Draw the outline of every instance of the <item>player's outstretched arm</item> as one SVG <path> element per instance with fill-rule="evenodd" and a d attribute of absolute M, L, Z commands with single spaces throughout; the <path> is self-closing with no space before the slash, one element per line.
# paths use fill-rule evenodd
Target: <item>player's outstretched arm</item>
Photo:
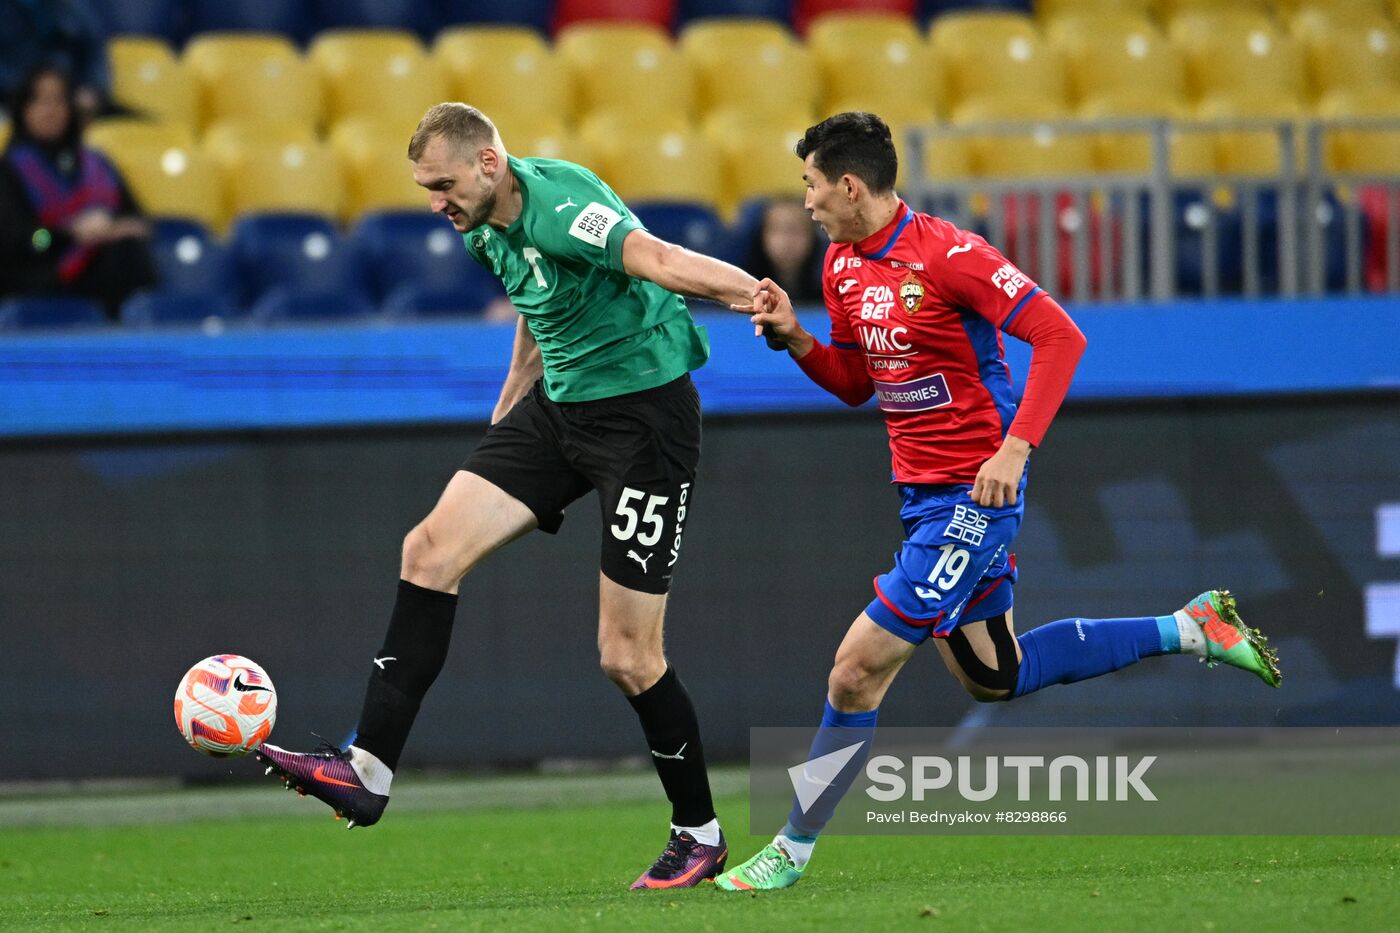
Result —
<path fill-rule="evenodd" d="M 872 397 L 874 389 L 860 353 L 842 351 L 821 343 L 801 326 L 787 293 L 771 279 L 764 279 L 755 291 L 749 303 L 730 305 L 733 310 L 750 313 L 756 333 L 765 331 L 773 335 L 771 339 L 786 345 L 789 352 L 803 372 L 817 384 L 851 407 L 860 406 Z"/>
<path fill-rule="evenodd" d="M 775 340 L 785 345 L 795 360 L 808 355 L 816 340 L 802 327 L 787 293 L 769 277 L 758 282 L 748 301 L 730 304 L 731 310 L 749 314 L 754 325 L 756 336 L 762 333 L 765 327 Z"/>
<path fill-rule="evenodd" d="M 758 284 L 756 279 L 736 266 L 659 239 L 645 230 L 637 229 L 628 233 L 623 243 L 622 255 L 624 270 L 630 276 L 647 280 L 678 294 L 705 299 L 729 306 L 750 301 Z"/>
<path fill-rule="evenodd" d="M 510 365 L 500 396 L 491 418 L 492 425 L 502 419 L 526 393 L 543 372 L 541 353 L 537 343 L 522 315 L 518 320 Z"/>

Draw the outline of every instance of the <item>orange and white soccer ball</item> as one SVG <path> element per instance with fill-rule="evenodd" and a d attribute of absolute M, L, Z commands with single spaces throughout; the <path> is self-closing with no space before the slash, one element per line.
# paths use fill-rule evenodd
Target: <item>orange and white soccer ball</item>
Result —
<path fill-rule="evenodd" d="M 211 756 L 222 758 L 245 754 L 267 739 L 275 723 L 277 702 L 275 689 L 270 678 L 258 664 L 240 655 L 222 654 L 203 659 L 183 676 L 174 699 L 174 715 L 178 726 L 186 741 L 195 749 Z"/>

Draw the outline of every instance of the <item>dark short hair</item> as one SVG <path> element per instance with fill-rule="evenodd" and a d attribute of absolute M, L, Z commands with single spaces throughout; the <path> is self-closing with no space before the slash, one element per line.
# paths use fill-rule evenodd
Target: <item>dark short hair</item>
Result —
<path fill-rule="evenodd" d="M 832 116 L 807 130 L 795 147 L 796 156 L 805 160 L 810 154 L 814 157 L 813 164 L 827 179 L 835 179 L 846 174 L 852 174 L 864 181 L 875 194 L 882 194 L 893 190 L 898 168 L 897 156 L 889 127 L 878 115 L 866 112 L 844 112 Z"/>

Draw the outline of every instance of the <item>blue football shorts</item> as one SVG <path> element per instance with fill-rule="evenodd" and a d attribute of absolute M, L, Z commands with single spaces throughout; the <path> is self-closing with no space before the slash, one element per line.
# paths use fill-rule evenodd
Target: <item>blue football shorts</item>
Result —
<path fill-rule="evenodd" d="M 901 501 L 900 516 L 907 536 L 895 558 L 894 568 L 874 579 L 875 598 L 865 610 L 871 619 L 885 629 L 917 646 L 930 637 L 945 637 L 959 625 L 998 616 L 1012 607 L 1017 570 L 1012 546 L 1023 517 L 1026 480 L 1023 476 L 1015 504 L 997 508 L 983 507 L 971 500 L 971 484 L 941 485 L 898 485 Z"/>

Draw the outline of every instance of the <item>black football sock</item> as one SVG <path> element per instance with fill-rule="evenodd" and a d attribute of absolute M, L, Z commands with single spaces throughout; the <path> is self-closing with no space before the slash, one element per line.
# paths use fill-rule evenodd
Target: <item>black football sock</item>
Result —
<path fill-rule="evenodd" d="M 374 755 L 391 769 L 395 769 L 423 698 L 440 672 L 446 659 L 458 596 L 427 589 L 400 579 L 397 597 L 383 645 L 375 657 L 353 745 Z"/>
<path fill-rule="evenodd" d="M 628 698 L 639 718 L 659 777 L 673 808 L 672 823 L 679 826 L 700 827 L 715 818 L 696 714 L 690 698 L 674 670 L 669 666 L 657 683 L 636 696 Z"/>

